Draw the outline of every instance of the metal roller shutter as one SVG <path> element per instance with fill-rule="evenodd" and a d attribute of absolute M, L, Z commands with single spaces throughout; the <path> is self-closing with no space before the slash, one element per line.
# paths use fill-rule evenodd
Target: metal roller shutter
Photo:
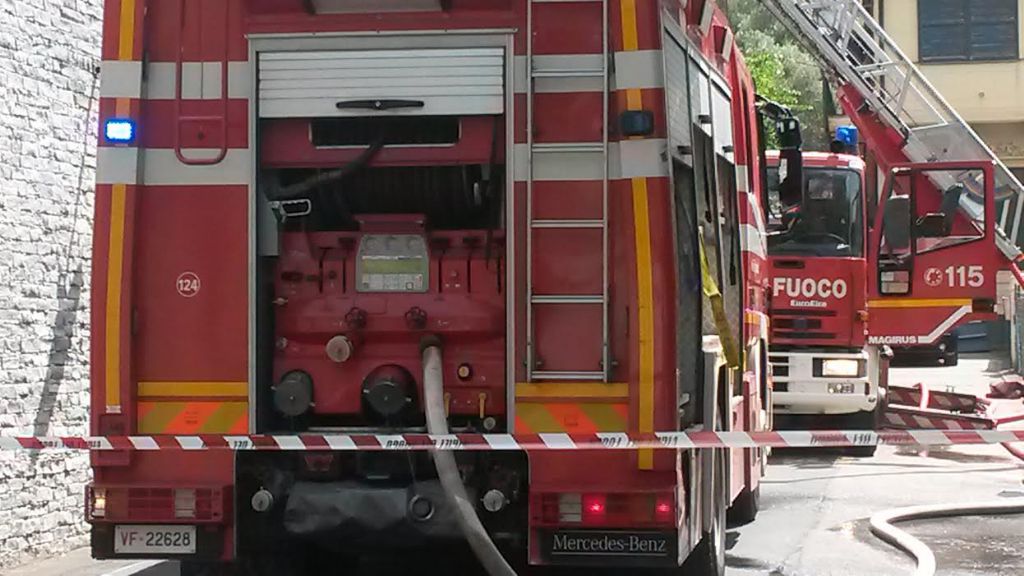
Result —
<path fill-rule="evenodd" d="M 504 50 L 500 48 L 461 48 L 449 49 L 350 51 L 298 51 L 261 53 L 259 57 L 259 96 L 260 116 L 268 118 L 385 115 L 464 115 L 501 114 L 504 108 Z M 385 103 L 385 110 L 376 110 L 371 106 L 377 101 Z M 398 104 L 388 108 L 387 101 Z"/>

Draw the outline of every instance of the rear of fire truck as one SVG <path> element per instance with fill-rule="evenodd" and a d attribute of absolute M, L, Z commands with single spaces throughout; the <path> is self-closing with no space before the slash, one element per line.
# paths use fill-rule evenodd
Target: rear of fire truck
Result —
<path fill-rule="evenodd" d="M 781 160 L 778 152 L 768 153 L 769 229 L 768 251 L 772 273 L 772 296 L 770 312 L 772 321 L 773 410 L 777 427 L 818 427 L 852 429 L 874 429 L 881 409 L 880 388 L 884 386 L 888 362 L 878 346 L 867 344 L 867 201 L 865 187 L 865 164 L 859 157 L 847 154 L 819 152 L 801 152 L 802 170 L 790 170 L 803 175 L 799 198 L 785 202 L 779 184 L 789 176 L 787 162 Z"/>
<path fill-rule="evenodd" d="M 763 228 L 741 236 L 741 226 L 757 209 L 735 182 L 754 182 L 752 84 L 734 50 L 726 22 L 712 2 L 444 0 L 230 0 L 107 0 L 93 301 L 93 434 L 145 436 L 147 450 L 95 453 L 87 506 L 96 558 L 179 558 L 186 570 L 214 573 L 234 561 L 266 574 L 299 573 L 360 556 L 420 553 L 470 545 L 491 574 L 530 564 L 688 567 L 692 574 L 723 574 L 725 509 L 730 502 L 747 518 L 755 512 L 762 454 L 756 450 L 575 450 L 569 435 L 689 429 L 756 429 L 763 426 L 764 337 L 754 329 L 766 277 L 747 275 L 752 240 L 763 244 Z M 562 451 L 471 450 L 440 453 L 411 449 L 402 433 L 526 434 Z M 180 450 L 167 435 L 194 436 L 192 447 L 271 445 L 275 450 Z M 666 100 L 674 101 L 670 146 Z"/>

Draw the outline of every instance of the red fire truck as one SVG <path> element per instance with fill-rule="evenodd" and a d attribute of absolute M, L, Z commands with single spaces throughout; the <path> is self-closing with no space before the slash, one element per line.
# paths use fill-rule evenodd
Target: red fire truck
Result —
<path fill-rule="evenodd" d="M 779 194 L 779 182 L 788 176 L 777 152 L 768 153 L 769 224 L 768 250 L 772 271 L 771 332 L 771 361 L 774 375 L 773 406 L 776 426 L 824 427 L 844 429 L 874 429 L 882 406 L 880 389 L 886 382 L 887 358 L 878 345 L 868 344 L 867 206 L 863 160 L 854 155 L 820 152 L 802 152 L 801 193 L 798 203 L 785 204 Z"/>
<path fill-rule="evenodd" d="M 762 455 L 759 450 L 493 451 L 428 452 L 405 450 L 402 432 L 502 432 L 530 434 L 649 432 L 665 430 L 757 430 L 766 428 L 768 393 L 765 305 L 768 286 L 754 89 L 725 19 L 711 0 L 377 0 L 106 0 L 93 280 L 92 433 L 154 436 L 153 450 L 95 453 L 86 506 L 96 558 L 178 558 L 188 573 L 215 573 L 235 562 L 267 574 L 300 573 L 322 560 L 430 549 L 466 540 L 491 574 L 510 574 L 509 565 L 622 565 L 632 569 L 686 567 L 690 574 L 723 574 L 725 510 L 744 520 L 756 513 Z M 159 450 L 161 435 L 245 436 L 274 434 L 293 451 Z M 356 447 L 351 435 L 368 433 L 392 440 Z"/>

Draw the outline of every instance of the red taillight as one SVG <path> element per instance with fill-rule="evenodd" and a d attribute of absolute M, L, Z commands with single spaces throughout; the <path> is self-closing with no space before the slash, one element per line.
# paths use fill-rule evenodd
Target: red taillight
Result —
<path fill-rule="evenodd" d="M 605 520 L 607 511 L 606 504 L 606 496 L 601 494 L 588 494 L 583 496 L 583 524 L 594 523 L 599 523 Z"/>
<path fill-rule="evenodd" d="M 674 522 L 674 499 L 670 496 L 660 496 L 656 499 L 655 508 L 655 520 L 659 522 Z"/>

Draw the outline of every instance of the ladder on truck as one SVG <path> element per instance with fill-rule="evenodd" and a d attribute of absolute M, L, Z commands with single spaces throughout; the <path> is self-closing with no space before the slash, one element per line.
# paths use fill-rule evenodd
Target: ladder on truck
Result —
<path fill-rule="evenodd" d="M 527 0 L 526 104 L 527 134 L 526 216 L 527 221 L 526 246 L 528 304 L 526 312 L 526 367 L 528 381 L 545 381 L 608 382 L 611 374 L 611 355 L 609 339 L 609 148 L 609 21 L 608 0 Z M 538 293 L 534 277 L 535 239 L 540 230 L 580 230 L 597 229 L 601 231 L 601 289 L 590 294 Z M 592 219 L 541 219 L 534 216 L 534 201 L 535 165 L 542 157 L 567 154 L 598 159 L 602 167 L 600 216 Z M 600 80 L 602 99 L 601 140 L 589 142 L 559 143 L 535 142 L 534 116 L 537 81 L 543 79 L 577 81 Z M 601 314 L 600 363 L 568 367 L 562 366 L 554 370 L 545 368 L 537 347 L 536 332 L 537 309 L 555 306 L 588 307 Z M 600 9 L 602 16 L 602 46 L 600 58 L 583 59 L 570 55 L 539 55 L 535 53 L 535 43 L 540 32 L 535 31 L 535 21 L 539 12 L 552 5 L 573 3 L 581 8 Z"/>
<path fill-rule="evenodd" d="M 992 160 L 996 166 L 994 183 L 998 210 L 996 242 L 999 249 L 1015 267 L 1024 245 L 1024 213 L 1024 187 L 974 131 L 932 85 L 858 0 L 761 0 L 762 4 L 805 45 L 835 83 L 852 85 L 883 123 L 896 130 L 904 137 L 903 152 L 911 162 L 931 162 L 977 160 Z M 965 195 L 961 202 L 962 209 L 977 220 L 982 217 L 978 204 Z M 935 181 L 937 185 L 946 187 L 955 183 L 951 175 L 948 182 Z"/>

